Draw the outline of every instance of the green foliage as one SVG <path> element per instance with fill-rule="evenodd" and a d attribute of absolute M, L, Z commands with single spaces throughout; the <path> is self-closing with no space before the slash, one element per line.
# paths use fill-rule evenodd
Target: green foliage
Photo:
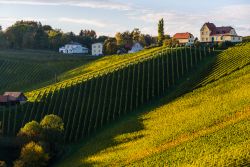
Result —
<path fill-rule="evenodd" d="M 117 49 L 116 39 L 112 38 L 109 38 L 105 40 L 103 48 L 103 51 L 105 55 L 112 55 L 117 53 L 117 51 L 118 47 Z"/>
<path fill-rule="evenodd" d="M 37 141 L 41 136 L 42 129 L 41 125 L 37 122 L 36 121 L 32 121 L 26 124 L 25 125 L 23 128 L 21 128 L 18 134 L 18 136 L 24 137 L 29 139 L 27 140 L 33 140 Z"/>
<path fill-rule="evenodd" d="M 45 141 L 54 142 L 61 141 L 60 136 L 61 138 L 64 131 L 64 124 L 61 118 L 58 116 L 51 114 L 52 115 L 47 115 L 41 120 L 40 124 L 43 129 L 43 134 L 42 134 Z"/>
<path fill-rule="evenodd" d="M 158 44 L 161 46 L 163 44 L 164 36 L 165 38 L 164 33 L 164 22 L 163 18 L 159 21 L 158 26 Z"/>
<path fill-rule="evenodd" d="M 243 37 L 243 42 L 250 42 L 250 36 L 245 36 L 247 37 Z"/>
<path fill-rule="evenodd" d="M 165 39 L 163 42 L 163 46 L 170 47 L 177 47 L 179 45 L 179 41 L 175 39 L 171 38 L 172 39 Z"/>
<path fill-rule="evenodd" d="M 6 163 L 4 161 L 0 161 L 0 167 L 7 167 Z"/>
<path fill-rule="evenodd" d="M 48 154 L 46 153 L 45 152 L 41 145 L 38 144 L 34 142 L 31 142 L 27 144 L 22 148 L 20 158 L 16 161 L 14 163 L 14 167 L 43 167 L 47 166 L 47 165 L 49 158 Z"/>

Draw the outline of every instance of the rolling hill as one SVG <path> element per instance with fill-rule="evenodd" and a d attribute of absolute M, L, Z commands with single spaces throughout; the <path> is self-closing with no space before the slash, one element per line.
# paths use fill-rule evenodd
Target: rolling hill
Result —
<path fill-rule="evenodd" d="M 202 128 L 212 132 L 218 128 L 223 127 L 234 120 L 234 113 L 237 120 L 241 118 L 234 107 L 238 105 L 239 111 L 248 110 L 244 108 L 249 96 L 247 80 L 241 79 L 249 74 L 250 55 L 250 43 L 244 43 L 223 51 L 212 51 L 205 48 L 155 48 L 137 53 L 120 56 L 116 55 L 102 58 L 61 73 L 58 77 L 59 82 L 43 85 L 46 87 L 39 88 L 26 93 L 29 99 L 29 103 L 19 106 L 0 109 L 1 135 L 6 136 L 15 136 L 19 129 L 27 122 L 34 120 L 40 121 L 46 114 L 55 114 L 61 116 L 65 124 L 64 142 L 69 144 L 85 138 L 84 144 L 69 145 L 69 151 L 65 158 L 75 166 L 96 165 L 107 165 L 111 163 L 115 166 L 124 163 L 124 165 L 143 164 L 149 163 L 148 158 L 159 158 L 164 151 L 176 144 L 188 141 L 193 137 L 197 138 L 203 136 Z M 228 93 L 237 82 L 242 85 L 241 91 L 246 90 L 234 106 L 229 106 L 229 100 L 222 104 L 218 99 L 222 98 L 219 92 L 217 98 L 213 99 L 216 91 L 223 90 Z M 194 90 L 193 94 L 188 94 L 180 99 L 191 96 L 188 102 L 178 102 L 180 110 L 176 111 L 176 103 L 170 109 L 168 105 L 176 102 L 175 98 Z M 143 122 L 151 119 L 150 114 L 156 111 L 160 113 L 152 122 Z M 92 136 L 101 129 L 105 131 L 87 141 L 88 136 Z M 216 83 L 223 83 L 218 90 L 214 88 Z M 145 124 L 156 128 L 147 131 Z M 230 82 L 235 79 L 236 72 L 240 79 L 232 83 Z M 199 108 L 204 99 L 207 103 L 201 109 Z M 128 148 L 126 144 L 133 146 L 135 150 Z M 199 116 L 203 117 L 203 121 L 197 121 Z M 166 124 L 172 126 L 170 130 L 165 127 Z M 180 163 L 173 159 L 169 163 Z M 155 136 L 155 138 L 145 138 L 145 136 Z M 128 154 L 133 154 L 135 158 L 130 158 Z M 183 111 L 183 115 L 175 116 L 180 112 Z M 182 121 L 180 126 L 173 127 Z M 139 150 L 145 147 L 148 151 Z M 227 97 L 235 97 L 229 93 Z M 109 149 L 118 151 L 110 152 L 109 156 Z M 171 113 L 166 117 L 166 111 Z M 114 163 L 108 157 L 113 157 Z M 190 124 L 191 129 L 184 123 Z M 195 165 L 198 161 L 188 165 Z M 194 132 L 194 136 L 188 134 Z M 84 160 L 80 160 L 84 154 Z M 223 105 L 222 110 L 218 107 Z M 188 113 L 184 112 L 187 107 Z M 193 114 L 191 109 L 196 110 Z M 107 150 L 106 154 L 100 155 Z M 207 128 L 214 125 L 212 129 Z M 213 108 L 212 103 L 217 107 Z M 248 117 L 247 113 L 243 118 Z M 214 112 L 213 117 L 209 117 Z M 104 143 L 99 144 L 99 140 Z M 86 152 L 81 150 L 86 148 Z M 218 108 L 219 113 L 215 112 Z"/>
<path fill-rule="evenodd" d="M 26 93 L 30 101 L 23 105 L 2 110 L 0 114 L 0 122 L 2 122 L 2 134 L 5 136 L 12 136 L 26 123 L 32 120 L 38 121 L 48 114 L 55 114 L 61 116 L 65 124 L 64 142 L 73 142 L 90 135 L 103 126 L 112 122 L 120 117 L 129 113 L 141 106 L 153 100 L 162 96 L 172 90 L 176 84 L 188 73 L 201 63 L 213 57 L 213 53 L 206 48 L 154 48 L 156 49 L 147 50 L 134 54 L 130 54 L 119 57 L 121 61 L 117 61 L 112 62 L 107 60 L 117 59 L 117 55 L 98 60 L 90 64 L 94 65 L 99 64 L 103 65 L 103 61 L 110 65 L 105 68 L 95 68 L 91 72 L 80 74 L 69 79 L 66 79 L 54 84 Z"/>
<path fill-rule="evenodd" d="M 67 71 L 83 65 L 88 63 L 94 59 L 94 60 L 97 58 L 89 57 L 84 57 L 63 55 L 50 51 L 25 50 L 1 50 L 0 53 L 0 94 L 6 91 L 23 91 L 23 92 L 51 84 L 55 82 L 56 75 L 58 80 L 61 73 L 63 73 Z"/>
<path fill-rule="evenodd" d="M 149 104 L 141 107 L 135 112 L 104 128 L 99 133 L 88 138 L 79 143 L 68 145 L 68 150 L 64 157 L 54 166 L 163 166 L 248 166 L 250 163 L 249 159 L 250 152 L 249 148 L 250 144 L 250 131 L 249 127 L 250 123 L 250 54 L 250 44 L 243 45 L 234 47 L 222 52 L 206 61 L 203 65 L 196 68 L 193 73 L 186 76 L 168 95 Z M 190 91 L 191 92 L 179 97 L 179 95 Z"/>

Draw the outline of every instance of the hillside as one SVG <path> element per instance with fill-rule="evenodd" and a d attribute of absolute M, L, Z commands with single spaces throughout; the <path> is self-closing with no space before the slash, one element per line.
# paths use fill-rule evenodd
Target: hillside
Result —
<path fill-rule="evenodd" d="M 196 69 L 193 75 L 189 75 L 188 79 L 177 85 L 175 90 L 171 92 L 168 96 L 143 107 L 137 112 L 121 119 L 121 120 L 108 126 L 96 135 L 77 144 L 69 145 L 67 153 L 56 166 L 159 166 L 225 166 L 230 164 L 232 166 L 249 166 L 250 125 L 250 65 L 249 44 L 244 46 L 238 46 L 225 51 L 213 58 L 207 61 L 207 65 Z M 179 94 L 191 90 L 196 87 L 202 87 L 176 99 L 172 99 Z"/>
<path fill-rule="evenodd" d="M 121 62 L 116 61 L 106 68 L 98 68 L 89 73 L 82 73 L 76 76 L 34 91 L 27 93 L 29 96 L 29 102 L 23 105 L 7 109 L 3 108 L 0 112 L 0 122 L 2 122 L 1 131 L 3 136 L 12 136 L 16 134 L 20 128 L 27 122 L 34 120 L 40 121 L 45 115 L 52 114 L 59 115 L 63 120 L 65 124 L 64 142 L 73 142 L 95 133 L 99 129 L 108 124 L 136 110 L 140 107 L 150 103 L 157 99 L 166 96 L 170 100 L 198 87 L 201 87 L 235 71 L 249 64 L 249 54 L 250 44 L 243 44 L 220 53 L 220 51 L 211 52 L 205 48 L 156 48 L 152 50 L 147 50 L 134 55 L 129 59 L 124 59 L 120 58 Z M 99 62 L 104 62 L 108 64 L 107 58 L 103 58 L 89 64 L 103 64 Z M 117 56 L 111 56 L 110 59 Z"/>
<path fill-rule="evenodd" d="M 55 52 L 48 51 L 28 50 L 1 50 L 0 53 L 0 94 L 6 91 L 26 91 L 41 87 L 55 82 L 55 76 L 59 77 L 58 76 L 63 73 L 74 68 L 81 66 L 97 58 L 62 55 Z"/>
<path fill-rule="evenodd" d="M 120 55 L 114 55 L 103 57 L 95 61 L 89 63 L 70 70 L 64 73 L 59 76 L 58 77 L 59 82 L 40 88 L 36 90 L 36 89 L 30 92 L 25 93 L 29 98 L 30 101 L 35 100 L 43 95 L 50 94 L 48 93 L 53 93 L 54 91 L 62 88 L 71 87 L 80 82 L 94 78 L 99 75 L 103 75 L 124 67 L 142 60 L 147 59 L 166 50 L 167 49 L 162 47 L 159 47 L 155 48 L 141 51 L 136 53 Z"/>
<path fill-rule="evenodd" d="M 20 128 L 26 123 L 32 120 L 40 121 L 44 116 L 52 113 L 58 115 L 63 119 L 65 125 L 64 142 L 70 142 L 77 141 L 82 138 L 90 135 L 100 128 L 135 110 L 139 107 L 166 94 L 171 90 L 173 90 L 175 85 L 196 67 L 203 62 L 212 58 L 214 53 L 205 48 L 157 48 L 140 53 L 134 54 L 128 59 L 124 59 L 120 62 L 116 61 L 106 68 L 97 69 L 90 74 L 86 73 L 31 92 L 27 94 L 29 98 L 29 102 L 17 107 L 8 108 L 3 108 L 0 114 L 0 122 L 2 122 L 2 134 L 5 136 L 14 136 Z"/>

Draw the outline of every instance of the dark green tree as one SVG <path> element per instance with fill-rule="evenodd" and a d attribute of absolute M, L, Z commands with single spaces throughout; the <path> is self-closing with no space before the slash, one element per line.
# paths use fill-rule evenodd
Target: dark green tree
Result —
<path fill-rule="evenodd" d="M 19 159 L 14 162 L 14 167 L 43 167 L 47 166 L 48 160 L 49 160 L 49 156 L 44 150 L 42 146 L 34 142 L 31 142 L 27 144 L 21 149 L 21 154 L 19 158 Z"/>
<path fill-rule="evenodd" d="M 61 118 L 58 116 L 52 114 L 44 117 L 40 123 L 41 126 L 43 130 L 42 135 L 44 140 L 50 143 L 60 142 L 64 131 L 64 124 Z"/>
<path fill-rule="evenodd" d="M 106 40 L 105 40 L 104 44 L 103 49 L 105 55 L 109 55 L 116 54 L 117 52 L 117 46 L 116 42 L 117 43 L 115 38 L 110 38 Z"/>
<path fill-rule="evenodd" d="M 159 21 L 158 26 L 158 43 L 161 47 L 162 46 L 164 38 L 164 22 L 163 18 Z"/>
<path fill-rule="evenodd" d="M 33 141 L 38 141 L 40 139 L 41 135 L 42 129 L 41 125 L 37 122 L 36 121 L 32 121 L 26 124 L 25 125 L 23 128 L 21 128 L 18 134 L 19 137 L 23 137 L 27 139 L 28 141 L 35 140 Z"/>

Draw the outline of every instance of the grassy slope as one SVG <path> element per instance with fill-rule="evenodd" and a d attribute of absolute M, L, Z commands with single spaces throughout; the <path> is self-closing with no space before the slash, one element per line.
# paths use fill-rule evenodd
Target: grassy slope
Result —
<path fill-rule="evenodd" d="M 101 58 L 89 56 L 88 57 L 63 55 L 55 52 L 38 50 L 0 50 L 0 93 L 3 93 L 5 91 L 24 91 L 24 92 L 43 87 L 53 84 L 55 79 L 55 75 L 56 73 L 58 81 L 62 81 L 89 73 L 95 73 L 102 69 L 118 64 L 124 61 L 128 61 L 144 54 L 160 50 L 162 48 L 153 48 L 155 49 L 146 50 L 135 54 L 115 55 L 103 57 Z"/>
<path fill-rule="evenodd" d="M 54 52 L 46 51 L 24 50 L 0 50 L 0 93 L 7 91 L 25 91 L 42 86 L 53 83 L 55 75 L 59 75 L 71 69 L 82 65 L 87 63 L 93 59 L 89 57 L 74 57 L 66 55 L 62 55 Z"/>
<path fill-rule="evenodd" d="M 249 128 L 250 122 L 248 121 L 250 113 L 249 109 L 250 103 L 250 67 L 248 66 L 243 69 L 236 72 L 218 81 L 208 85 L 173 101 L 168 104 L 160 106 L 154 109 L 148 109 L 148 113 L 138 113 L 123 119 L 114 126 L 110 126 L 93 138 L 82 143 L 70 147 L 71 151 L 57 166 L 77 166 L 98 165 L 103 166 L 112 164 L 116 166 L 125 165 L 133 165 L 150 166 L 169 164 L 177 164 L 181 165 L 193 162 L 195 165 L 207 162 L 212 164 L 215 160 L 226 164 L 232 150 L 236 155 L 248 156 L 249 152 L 246 154 L 242 148 L 249 146 L 250 132 Z M 242 135 L 238 135 L 241 131 Z"/>
<path fill-rule="evenodd" d="M 30 101 L 32 101 L 38 97 L 36 96 L 42 92 L 44 92 L 41 94 L 47 94 L 56 90 L 57 89 L 61 89 L 61 87 L 65 88 L 66 87 L 71 87 L 78 82 L 92 78 L 95 76 L 106 74 L 118 69 L 118 68 L 122 68 L 132 63 L 135 63 L 141 60 L 150 58 L 152 55 L 161 53 L 164 49 L 168 49 L 164 47 L 157 47 L 155 48 L 141 51 L 136 53 L 120 55 L 116 55 L 108 56 L 104 57 L 92 62 L 74 69 L 68 71 L 59 76 L 59 82 L 45 86 L 27 93 L 26 94 Z"/>

